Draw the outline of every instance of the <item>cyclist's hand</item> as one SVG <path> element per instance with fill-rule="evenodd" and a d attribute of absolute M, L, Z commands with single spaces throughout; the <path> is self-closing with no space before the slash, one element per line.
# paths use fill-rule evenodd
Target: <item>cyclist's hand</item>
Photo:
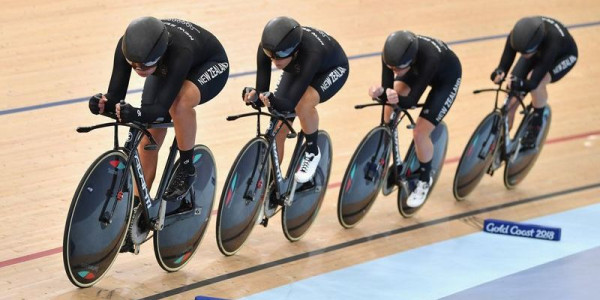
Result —
<path fill-rule="evenodd" d="M 133 121 L 140 120 L 141 118 L 142 112 L 141 114 L 141 109 L 137 108 L 134 107 L 127 103 L 118 103 L 120 104 L 116 104 L 115 111 L 119 122 L 127 123 Z"/>
<path fill-rule="evenodd" d="M 496 68 L 492 73 L 490 78 L 494 83 L 499 84 L 505 77 L 505 73 L 502 69 L 498 68 Z"/>
<path fill-rule="evenodd" d="M 383 94 L 384 90 L 384 88 L 380 86 L 374 85 L 369 88 L 368 95 L 372 98 L 377 98 Z"/>
<path fill-rule="evenodd" d="M 520 78 L 515 76 L 511 76 L 510 80 L 507 85 L 507 87 L 511 90 L 518 91 L 522 92 L 525 91 L 525 82 L 524 80 Z"/>
<path fill-rule="evenodd" d="M 259 96 L 260 100 L 261 100 L 265 107 L 270 107 L 270 103 L 272 98 L 273 98 L 273 94 L 270 92 L 263 92 L 265 93 L 260 93 Z"/>
<path fill-rule="evenodd" d="M 398 95 L 396 91 L 393 89 L 389 88 L 385 90 L 387 98 L 387 102 L 391 104 L 397 104 L 398 102 Z"/>
<path fill-rule="evenodd" d="M 255 89 L 250 87 L 245 87 L 242 92 L 242 98 L 244 102 L 248 105 L 256 102 L 258 98 L 257 97 L 257 93 Z"/>
<path fill-rule="evenodd" d="M 90 98 L 89 103 L 89 108 L 92 113 L 96 115 L 98 114 L 102 114 L 104 111 L 105 105 L 107 101 L 106 97 L 100 93 L 98 93 Z"/>

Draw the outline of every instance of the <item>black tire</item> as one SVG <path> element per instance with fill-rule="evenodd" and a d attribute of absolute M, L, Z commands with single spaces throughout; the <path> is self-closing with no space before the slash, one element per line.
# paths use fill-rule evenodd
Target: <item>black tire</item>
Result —
<path fill-rule="evenodd" d="M 321 159 L 313 177 L 310 181 L 296 187 L 296 189 L 292 205 L 283 207 L 282 212 L 282 227 L 284 234 L 288 240 L 292 242 L 300 240 L 306 233 L 313 223 L 317 216 L 327 190 L 328 183 L 331 169 L 332 155 L 331 139 L 326 132 L 320 130 L 318 137 L 318 145 L 321 152 Z M 293 170 L 297 170 L 300 162 L 299 158 L 296 162 Z M 294 176 L 293 172 L 290 176 Z M 304 154 L 304 151 L 299 152 Z"/>
<path fill-rule="evenodd" d="M 508 155 L 504 172 L 504 184 L 507 189 L 512 189 L 522 181 L 527 176 L 540 154 L 548 134 L 551 121 L 551 110 L 549 106 L 546 106 L 544 113 L 544 119 L 537 142 L 537 147 L 533 149 L 520 150 L 515 158 L 511 160 L 512 153 Z M 528 117 L 523 119 L 516 133 L 514 143 L 519 142 L 520 138 L 525 136 L 527 130 L 529 130 L 529 124 L 532 116 L 530 113 Z"/>
<path fill-rule="evenodd" d="M 90 287 L 99 281 L 106 273 L 114 261 L 126 236 L 132 214 L 133 204 L 133 182 L 131 176 L 131 168 L 126 169 L 127 161 L 127 156 L 121 152 L 113 150 L 103 154 L 94 161 L 83 176 L 74 194 L 67 217 L 63 240 L 63 263 L 68 278 L 76 286 L 82 288 Z M 117 200 L 118 189 L 123 175 L 128 177 L 126 185 L 121 200 Z M 112 211 L 113 204 L 115 209 L 110 223 L 102 222 L 101 215 L 107 211 Z"/>
<path fill-rule="evenodd" d="M 351 228 L 358 224 L 368 212 L 378 195 L 383 182 L 383 178 L 386 173 L 391 145 L 391 135 L 388 129 L 382 125 L 370 130 L 359 144 L 352 157 L 345 172 L 340 188 L 338 199 L 338 207 L 337 212 L 338 220 L 342 227 L 347 228 Z"/>
<path fill-rule="evenodd" d="M 414 147 L 414 142 L 412 142 L 404 162 L 407 168 L 403 168 L 404 175 L 407 180 L 407 190 L 401 187 L 397 197 L 397 204 L 399 212 L 404 218 L 412 217 L 419 209 L 423 207 L 432 193 L 443 167 L 447 151 L 449 137 L 448 136 L 448 130 L 446 125 L 442 120 L 430 135 L 434 146 L 434 152 L 431 167 L 432 183 L 426 199 L 419 207 L 411 207 L 407 205 L 407 201 L 408 197 L 415 187 L 418 181 L 418 170 L 420 166 Z"/>
<path fill-rule="evenodd" d="M 457 167 L 453 183 L 453 195 L 457 201 L 462 201 L 474 190 L 492 163 L 496 147 L 502 147 L 499 144 L 501 133 L 498 131 L 502 128 L 500 125 L 502 118 L 500 113 L 496 111 L 487 115 L 478 126 L 472 135 L 463 152 Z"/>
<path fill-rule="evenodd" d="M 165 221 L 163 229 L 154 233 L 153 239 L 155 256 L 159 265 L 166 271 L 171 272 L 178 271 L 188 263 L 197 251 L 208 226 L 212 211 L 215 194 L 217 177 L 214 157 L 209 148 L 203 145 L 195 145 L 193 160 L 197 176 L 192 189 L 182 201 L 173 202 L 167 201 Z M 172 179 L 172 175 L 180 165 L 179 159 L 169 177 Z"/>
<path fill-rule="evenodd" d="M 253 196 L 252 200 L 247 200 L 243 197 L 253 172 L 254 168 L 258 168 L 255 173 L 258 174 L 263 166 L 261 165 L 268 149 L 268 143 L 262 138 L 254 138 L 243 147 L 233 164 L 223 188 L 217 213 L 216 238 L 218 247 L 222 254 L 229 256 L 235 254 L 244 244 L 257 222 L 258 216 L 263 204 L 268 187 L 270 170 L 270 162 L 268 158 L 260 177 L 252 188 Z"/>

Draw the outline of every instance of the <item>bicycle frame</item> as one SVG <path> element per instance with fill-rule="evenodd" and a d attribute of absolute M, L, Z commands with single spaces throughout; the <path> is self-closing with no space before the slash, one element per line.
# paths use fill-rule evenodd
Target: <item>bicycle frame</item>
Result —
<path fill-rule="evenodd" d="M 133 167 L 134 171 L 132 175 L 136 183 L 141 198 L 144 205 L 141 205 L 142 209 L 142 216 L 147 220 L 149 225 L 155 230 L 163 230 L 166 211 L 166 201 L 159 196 L 165 192 L 167 181 L 169 175 L 174 167 L 174 163 L 177 150 L 176 138 L 173 142 L 156 195 L 154 198 L 151 197 L 146 183 L 137 148 L 144 134 L 149 138 L 151 143 L 144 148 L 148 150 L 158 150 L 158 145 L 147 129 L 152 128 L 168 128 L 174 125 L 170 123 L 150 124 L 146 127 L 137 122 L 129 123 L 110 122 L 88 127 L 78 127 L 76 132 L 85 133 L 101 128 L 114 126 L 114 143 L 113 150 L 118 151 L 123 151 L 127 156 L 127 163 L 125 169 Z M 119 185 L 119 192 L 115 198 L 110 209 L 109 207 L 111 198 L 107 198 L 99 221 L 110 224 L 117 201 L 121 201 L 129 176 L 127 176 L 123 176 Z M 118 129 L 119 126 L 129 127 L 128 137 L 123 147 L 119 146 Z M 156 210 L 156 204 L 160 201 L 157 214 Z"/>
<path fill-rule="evenodd" d="M 410 123 L 407 127 L 407 129 L 413 129 L 415 125 L 414 120 L 406 108 L 403 108 L 396 104 L 390 104 L 378 99 L 372 99 L 378 102 L 374 103 L 360 105 L 356 105 L 354 109 L 360 109 L 372 106 L 382 106 L 380 125 L 389 129 L 392 135 L 392 149 L 395 171 L 395 176 L 402 174 L 403 168 L 409 166 L 404 166 L 402 158 L 400 154 L 398 136 L 398 126 L 404 117 L 407 117 Z M 389 106 L 393 108 L 389 123 L 385 123 L 385 106 Z M 380 152 L 381 143 L 379 143 L 376 153 Z M 413 108 L 421 107 L 424 105 L 422 104 L 418 104 Z"/>
<path fill-rule="evenodd" d="M 526 115 L 531 107 L 525 105 L 522 98 L 511 91 L 501 88 L 501 82 L 496 89 L 486 89 L 474 90 L 473 93 L 476 94 L 484 92 L 496 92 L 494 107 L 493 111 L 499 111 L 501 118 L 501 124 L 494 124 L 493 128 L 498 128 L 498 132 L 501 134 L 502 142 L 501 155 L 502 159 L 508 159 L 508 155 L 514 150 L 513 157 L 519 152 L 520 143 L 516 143 L 518 149 L 512 149 L 515 145 L 514 141 L 510 139 L 510 129 L 508 116 L 511 109 L 510 104 L 512 97 L 516 98 Z M 500 91 L 506 94 L 503 105 L 500 107 L 498 106 Z M 483 147 L 482 152 L 478 155 L 481 157 L 485 157 L 487 153 L 483 153 L 487 147 Z M 493 170 L 497 169 L 500 165 L 495 165 L 495 161 L 491 167 Z M 495 148 L 494 156 L 498 155 L 499 148 Z M 489 141 L 493 142 L 497 139 L 495 137 Z"/>
<path fill-rule="evenodd" d="M 253 105 L 251 106 L 259 111 L 228 117 L 227 120 L 231 121 L 239 118 L 251 116 L 257 116 L 257 132 L 256 136 L 264 138 L 269 145 L 265 155 L 260 158 L 261 164 L 260 170 L 257 177 L 257 165 L 253 171 L 253 175 L 251 181 L 247 185 L 244 194 L 245 201 L 252 201 L 253 197 L 251 187 L 257 184 L 256 180 L 260 178 L 264 171 L 267 159 L 270 159 L 273 167 L 272 174 L 275 179 L 275 189 L 276 197 L 290 203 L 293 199 L 293 193 L 295 189 L 295 181 L 292 173 L 297 160 L 299 159 L 300 150 L 303 140 L 304 135 L 302 133 L 298 135 L 287 120 L 296 116 L 293 113 L 283 114 L 273 110 L 268 113 L 263 112 L 260 106 Z M 277 150 L 276 139 L 276 135 L 285 125 L 290 131 L 286 137 L 291 138 L 298 137 L 286 175 L 285 179 L 283 178 Z M 269 125 L 265 133 L 261 133 L 260 115 L 262 115 L 270 117 Z"/>
<path fill-rule="evenodd" d="M 270 121 L 270 125 L 266 135 L 270 139 L 266 139 L 269 141 L 271 154 L 270 156 L 271 162 L 273 166 L 272 171 L 272 175 L 276 178 L 275 182 L 275 191 L 277 199 L 284 199 L 291 204 L 293 197 L 293 193 L 295 190 L 296 181 L 294 180 L 293 169 L 300 156 L 300 149 L 304 139 L 304 136 L 301 132 L 297 137 L 296 144 L 287 170 L 285 179 L 282 178 L 278 154 L 276 141 L 275 137 L 284 124 L 278 124 L 279 120 L 273 116 Z"/>

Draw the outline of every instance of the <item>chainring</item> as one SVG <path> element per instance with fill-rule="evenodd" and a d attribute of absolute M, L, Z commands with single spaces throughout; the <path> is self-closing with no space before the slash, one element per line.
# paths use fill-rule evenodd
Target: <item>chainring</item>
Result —
<path fill-rule="evenodd" d="M 276 198 L 276 194 L 274 190 L 273 184 L 270 184 L 266 191 L 268 193 L 266 199 L 263 201 L 264 217 L 269 218 L 270 218 L 276 214 L 279 210 L 279 202 Z"/>
<path fill-rule="evenodd" d="M 143 221 L 141 218 L 142 214 L 141 203 L 139 203 L 134 209 L 132 218 L 128 232 L 128 240 L 135 245 L 140 245 L 146 241 L 149 234 L 150 230 L 147 226 L 143 226 Z"/>

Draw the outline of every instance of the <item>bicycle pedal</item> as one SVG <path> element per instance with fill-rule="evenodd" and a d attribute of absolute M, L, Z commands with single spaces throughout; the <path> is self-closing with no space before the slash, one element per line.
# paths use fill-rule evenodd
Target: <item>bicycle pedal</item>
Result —
<path fill-rule="evenodd" d="M 311 180 L 307 182 L 300 185 L 301 186 L 296 188 L 297 192 L 304 192 L 316 187 L 318 188 L 318 187 L 314 181 L 314 180 L 311 179 Z"/>
<path fill-rule="evenodd" d="M 131 252 L 131 244 L 125 244 L 120 248 L 119 253 L 122 253 Z"/>
<path fill-rule="evenodd" d="M 268 224 L 268 221 L 269 219 L 265 217 L 265 218 L 262 219 L 260 223 L 260 225 L 261 225 L 266 228 Z"/>
<path fill-rule="evenodd" d="M 120 247 L 119 253 L 127 253 L 127 252 L 131 253 L 135 255 L 138 255 L 140 250 L 140 246 L 139 244 L 137 245 L 130 241 L 126 241 L 126 243 Z"/>

